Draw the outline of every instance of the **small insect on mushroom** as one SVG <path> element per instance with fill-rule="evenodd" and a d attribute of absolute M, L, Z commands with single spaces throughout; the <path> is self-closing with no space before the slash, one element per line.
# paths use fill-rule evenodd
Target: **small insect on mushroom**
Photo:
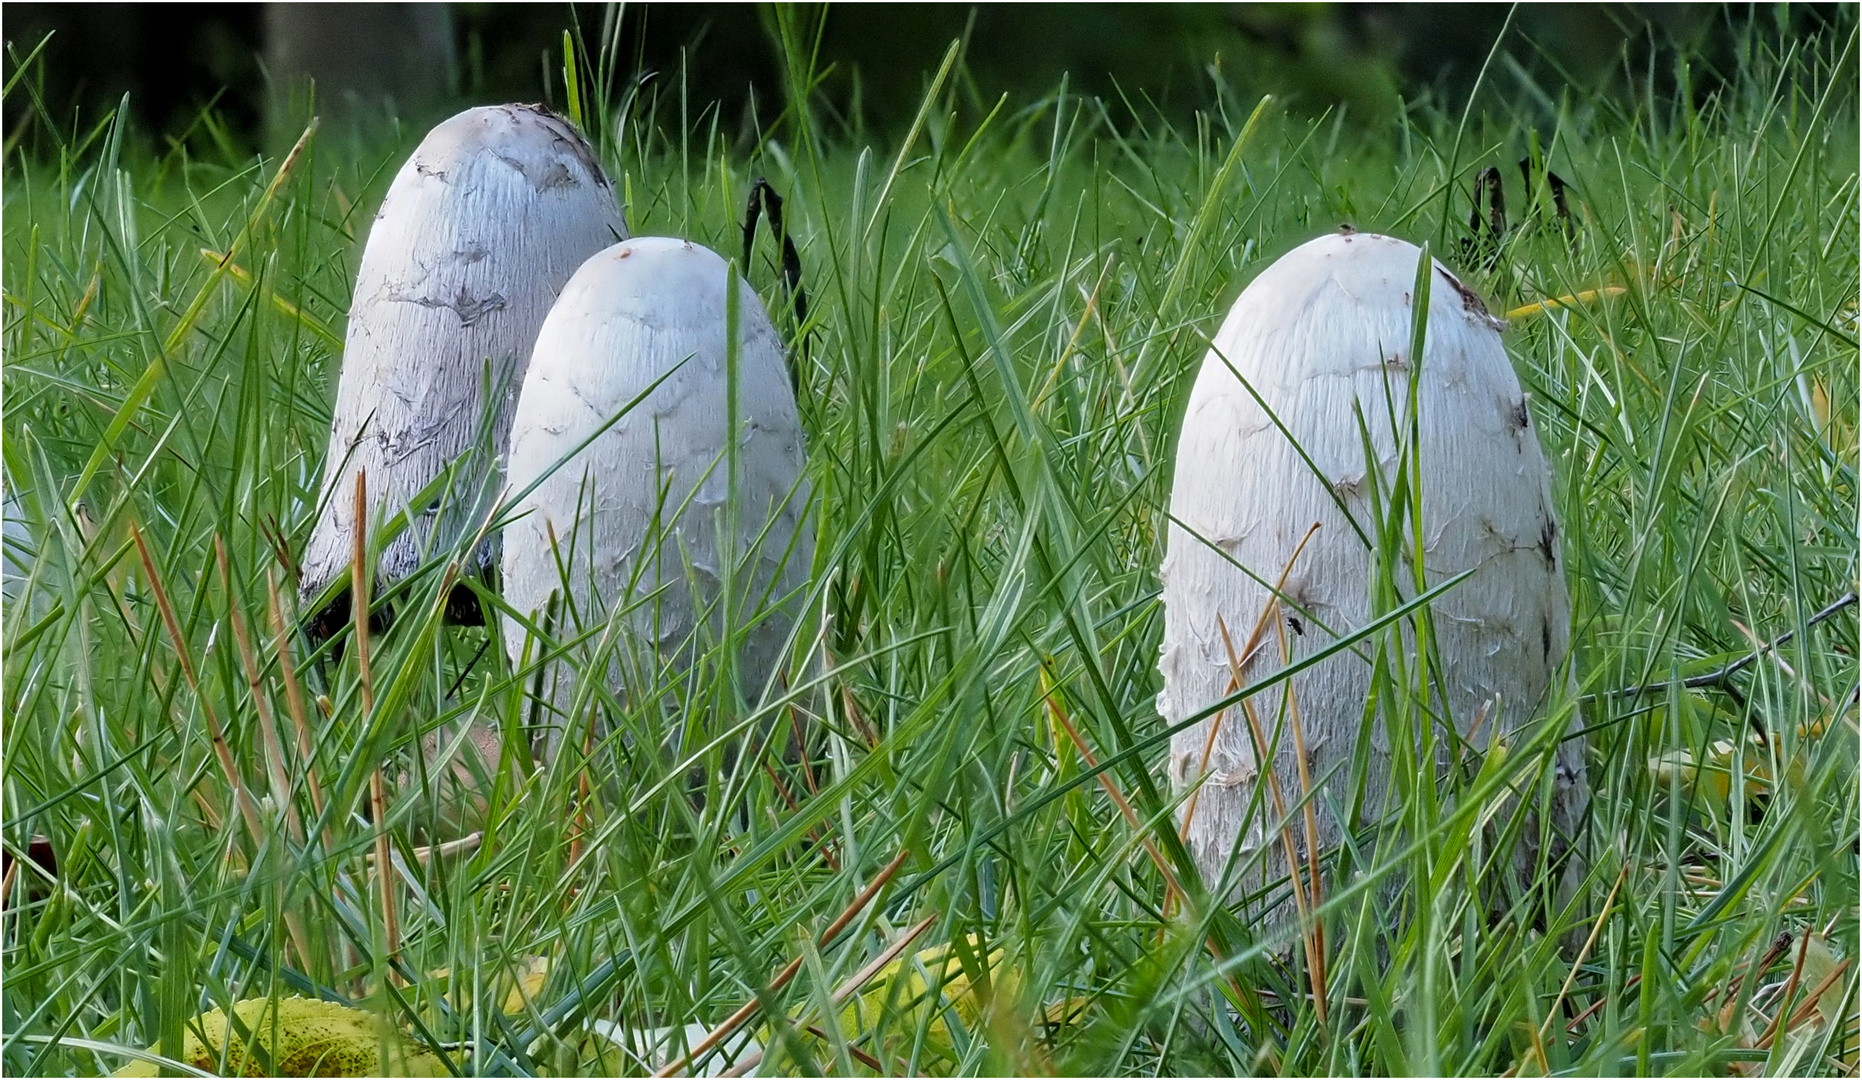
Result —
<path fill-rule="evenodd" d="M 793 626 L 792 612 L 812 562 L 812 542 L 802 523 L 810 496 L 795 397 L 780 340 L 755 292 L 718 254 L 685 240 L 641 237 L 614 245 L 587 261 L 573 276 L 540 330 L 514 419 L 502 564 L 504 596 L 512 609 L 561 642 L 580 640 L 567 662 L 546 669 L 541 697 L 557 712 L 540 749 L 550 757 L 575 700 L 576 670 L 605 670 L 608 686 L 652 697 L 726 635 L 744 635 L 737 654 L 741 689 L 753 701 L 776 669 Z M 503 635 L 514 664 L 522 663 L 532 628 L 507 617 Z M 734 289 L 737 318 L 733 377 L 727 306 Z"/>
<path fill-rule="evenodd" d="M 589 256 L 628 234 L 612 186 L 590 147 L 568 122 L 538 106 L 502 105 L 467 110 L 433 128 L 395 177 L 368 236 L 356 282 L 316 523 L 302 559 L 301 596 L 314 614 L 308 628 L 314 640 L 324 638 L 349 619 L 347 595 L 325 596 L 349 577 L 354 548 L 353 494 L 358 473 L 365 473 L 371 534 L 405 511 L 409 526 L 382 549 L 376 573 L 385 584 L 398 581 L 472 529 L 496 491 L 497 461 L 506 448 L 515 398 L 538 328 L 568 278 Z M 461 584 L 449 599 L 449 618 L 482 623 L 475 594 Z M 494 539 L 474 553 L 468 572 L 492 566 Z"/>
<path fill-rule="evenodd" d="M 1477 297 L 1437 262 L 1430 280 L 1424 356 L 1410 357 L 1420 249 L 1392 237 L 1358 233 L 1313 239 L 1270 266 L 1243 291 L 1212 343 L 1190 397 L 1176 460 L 1162 594 L 1165 616 L 1158 709 L 1170 724 L 1189 720 L 1248 685 L 1337 642 L 1372 621 L 1374 494 L 1387 514 L 1397 476 L 1399 437 L 1416 432 L 1425 581 L 1430 588 L 1466 570 L 1473 575 L 1431 603 L 1443 696 L 1429 703 L 1479 748 L 1529 720 L 1553 694 L 1568 648 L 1569 616 L 1557 547 L 1547 464 L 1522 410 L 1524 399 L 1493 319 Z M 1336 653 L 1292 678 L 1290 702 L 1272 688 L 1174 735 L 1169 772 L 1178 791 L 1194 787 L 1179 811 L 1188 847 L 1212 888 L 1233 862 L 1231 897 L 1250 894 L 1288 877 L 1288 848 L 1300 863 L 1337 846 L 1343 825 L 1333 810 L 1354 805 L 1354 754 L 1366 753 L 1359 828 L 1383 819 L 1394 755 L 1380 714 L 1362 731 L 1373 678 L 1369 645 Z M 1563 838 L 1574 834 L 1588 796 L 1580 741 L 1568 738 L 1557 750 L 1551 824 Z M 1298 906 L 1279 888 L 1268 899 L 1267 926 L 1282 930 L 1312 898 L 1310 880 Z M 1529 841 L 1515 853 L 1522 873 L 1538 858 Z M 1262 758 L 1272 759 L 1274 784 L 1259 792 Z M 1414 595 L 1414 569 L 1400 571 L 1405 597 Z M 1414 421 L 1406 411 L 1414 379 Z"/>

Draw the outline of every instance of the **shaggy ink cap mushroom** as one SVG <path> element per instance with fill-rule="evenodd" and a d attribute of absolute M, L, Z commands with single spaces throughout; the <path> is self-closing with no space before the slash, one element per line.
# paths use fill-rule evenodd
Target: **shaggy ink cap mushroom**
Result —
<path fill-rule="evenodd" d="M 351 572 L 355 526 L 353 500 L 357 474 L 365 472 L 371 534 L 406 509 L 410 526 L 382 548 L 378 579 L 396 582 L 473 530 L 495 491 L 498 462 L 506 447 L 515 398 L 538 328 L 567 279 L 584 260 L 628 233 L 613 191 L 592 149 L 568 122 L 538 106 L 500 105 L 468 109 L 433 128 L 398 172 L 371 227 L 356 278 L 318 513 L 303 559 L 302 598 L 312 604 Z M 435 503 L 413 503 L 450 469 L 450 486 Z M 344 622 L 346 599 L 335 601 L 312 625 Z M 473 554 L 468 572 L 493 563 L 495 538 Z"/>
<path fill-rule="evenodd" d="M 1178 445 L 1162 584 L 1165 625 L 1160 657 L 1159 713 L 1175 725 L 1234 693 L 1232 658 L 1246 652 L 1255 626 L 1263 627 L 1240 681 L 1261 681 L 1280 667 L 1279 632 L 1264 616 L 1283 571 L 1287 646 L 1293 662 L 1332 645 L 1373 620 L 1373 487 L 1407 483 L 1398 449 L 1415 425 L 1424 577 L 1431 588 L 1467 570 L 1472 575 L 1431 603 L 1443 694 L 1429 697 L 1465 737 L 1480 723 L 1477 748 L 1533 719 L 1568 679 L 1569 604 L 1562 579 L 1549 473 L 1494 320 L 1476 295 L 1439 263 L 1433 264 L 1422 363 L 1411 356 L 1420 248 L 1392 237 L 1358 232 L 1322 236 L 1282 256 L 1243 290 L 1214 338 L 1191 395 Z M 1254 892 L 1288 873 L 1274 802 L 1257 791 L 1262 778 L 1250 723 L 1238 707 L 1175 734 L 1168 769 L 1178 791 L 1197 786 L 1181 803 L 1189 848 L 1212 887 L 1236 857 L 1232 896 Z M 1384 816 L 1394 757 L 1382 714 L 1363 730 L 1372 685 L 1367 650 L 1345 650 L 1291 678 L 1311 781 L 1333 789 L 1313 800 L 1320 849 L 1334 848 L 1344 827 L 1331 810 L 1352 805 L 1355 755 L 1368 738 L 1362 817 L 1350 827 L 1371 826 Z M 1555 838 L 1574 833 L 1587 797 L 1580 741 L 1567 739 L 1557 751 L 1552 809 Z M 1290 808 L 1304 792 L 1293 735 L 1283 733 L 1272 753 L 1279 786 Z M 1269 741 L 1281 715 L 1280 688 L 1269 688 L 1252 702 Z M 1528 828 L 1514 859 L 1522 875 L 1536 864 L 1536 830 Z M 1269 923 L 1290 924 L 1295 907 L 1281 895 Z M 1305 848 L 1303 824 L 1295 820 L 1295 845 Z M 1407 561 L 1399 571 L 1407 594 L 1412 571 Z M 1416 416 L 1405 415 L 1414 379 Z"/>
<path fill-rule="evenodd" d="M 514 494 L 502 557 L 504 596 L 513 609 L 547 624 L 550 610 L 573 609 L 583 626 L 598 625 L 617 606 L 627 606 L 625 656 L 609 664 L 607 684 L 623 693 L 633 669 L 644 682 L 662 662 L 682 671 L 729 633 L 745 634 L 737 655 L 741 689 L 755 701 L 782 657 L 812 558 L 812 541 L 802 521 L 809 498 L 801 429 L 780 339 L 754 290 L 718 254 L 687 240 L 640 237 L 612 246 L 589 259 L 573 276 L 539 332 L 513 423 L 508 484 Z M 731 522 L 728 288 L 738 290 L 735 526 Z M 544 695 L 560 713 L 573 697 L 574 667 L 595 647 L 592 643 L 552 669 Z M 506 619 L 504 641 L 515 664 L 524 654 L 528 629 Z M 736 595 L 726 604 L 713 603 L 729 580 Z M 692 612 L 706 608 L 713 618 L 698 626 Z M 551 604 L 566 587 L 573 605 Z M 558 624 L 550 632 L 567 639 L 573 631 Z"/>

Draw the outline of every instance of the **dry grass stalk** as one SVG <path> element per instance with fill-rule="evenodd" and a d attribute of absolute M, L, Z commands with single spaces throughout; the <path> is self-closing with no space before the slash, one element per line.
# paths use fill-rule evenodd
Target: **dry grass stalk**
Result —
<path fill-rule="evenodd" d="M 904 933 L 858 972 L 837 988 L 831 996 L 832 1005 L 840 1005 L 900 954 L 940 917 L 933 914 Z M 757 1050 L 746 1055 L 721 1075 L 727 1077 L 745 1075 L 763 1061 L 763 1051 Z M 807 1030 L 819 1033 L 818 1029 L 811 1027 Z M 662 1072 L 654 1075 L 669 1075 Z"/>
<path fill-rule="evenodd" d="M 260 722 L 261 736 L 265 744 L 269 777 L 275 802 L 284 809 L 291 836 L 301 843 L 303 839 L 302 826 L 290 796 L 290 785 L 285 766 L 285 754 L 278 732 L 270 700 L 261 677 L 251 639 L 235 598 L 223 538 L 215 535 L 214 550 L 228 599 L 228 611 L 241 664 Z"/>
<path fill-rule="evenodd" d="M 1779 1035 L 1788 1033 L 1809 1018 L 1818 1001 L 1849 969 L 1853 959 L 1846 959 L 1834 966 L 1826 976 L 1793 1008 L 1787 1008 L 1793 992 L 1800 981 L 1812 935 L 1808 932 L 1801 935 L 1799 952 L 1790 978 L 1779 1000 L 1780 1004 L 1774 1017 L 1755 1045 L 1755 1049 L 1768 1050 Z"/>
<path fill-rule="evenodd" d="M 1273 595 L 1263 609 L 1249 636 L 1246 647 L 1242 651 L 1240 665 L 1230 663 L 1234 673 L 1230 693 L 1241 690 L 1245 685 L 1241 680 L 1241 669 L 1251 662 L 1258 648 L 1262 632 L 1280 605 L 1279 597 L 1284 591 L 1285 584 L 1295 563 L 1312 537 L 1321 528 L 1320 523 L 1315 522 L 1306 532 L 1284 566 L 1273 588 Z M 1215 743 L 1227 710 L 1212 717 L 1199 762 L 1198 775 L 1206 774 Z M 1191 794 L 1180 829 L 1180 836 L 1187 840 L 1197 809 L 1201 791 L 1199 787 Z M 1232 643 L 1229 650 L 1233 661 Z"/>
<path fill-rule="evenodd" d="M 1165 880 L 1166 888 L 1166 911 L 1173 901 L 1181 899 L 1182 890 L 1168 863 L 1149 836 L 1144 833 L 1142 825 L 1135 812 L 1107 772 L 1099 772 L 1096 778 L 1139 839 Z M 1089 768 L 1098 768 L 1098 762 L 1056 700 L 1057 689 L 1050 684 L 1048 673 L 1044 666 L 1042 673 L 1046 706 L 1053 721 L 1066 734 Z"/>
<path fill-rule="evenodd" d="M 324 797 L 314 764 L 313 745 L 309 730 L 308 714 L 289 645 L 289 635 L 274 576 L 267 574 L 268 608 L 274 633 L 274 642 L 281 676 L 286 692 L 286 703 L 295 729 L 300 761 L 315 812 L 321 817 L 324 810 Z"/>
<path fill-rule="evenodd" d="M 685 1053 L 654 1073 L 655 1078 L 673 1076 L 712 1050 L 759 1011 L 761 999 L 753 997 Z M 848 925 L 855 919 L 899 869 L 909 854 L 909 850 L 902 850 L 886 865 L 829 926 L 817 940 L 817 948 L 824 948 Z M 772 979 L 767 989 L 767 993 L 775 993 L 792 981 L 802 966 L 803 958 L 798 955 Z M 929 919 L 918 928 L 918 933 L 933 920 Z M 914 931 L 905 940 L 917 935 Z"/>
<path fill-rule="evenodd" d="M 1611 911 L 1615 897 L 1626 879 L 1630 866 L 1625 864 L 1610 892 L 1592 930 L 1571 967 L 1570 971 L 1538 1032 L 1538 1039 L 1542 1041 L 1549 1032 L 1559 1009 L 1574 983 L 1580 968 L 1592 949 Z"/>
<path fill-rule="evenodd" d="M 176 652 L 185 677 L 201 708 L 218 764 L 232 789 L 237 804 L 255 845 L 264 837 L 257 808 L 238 773 L 228 744 L 209 700 L 202 693 L 191 656 L 187 648 L 167 592 L 162 584 L 139 526 L 132 520 L 130 524 L 133 540 L 157 603 L 159 613 Z"/>
<path fill-rule="evenodd" d="M 1293 682 L 1289 680 L 1284 688 L 1295 745 L 1297 772 L 1301 787 L 1301 799 L 1306 845 L 1306 866 L 1309 891 L 1309 910 L 1314 913 L 1310 928 L 1311 941 L 1308 950 L 1313 965 L 1309 968 L 1316 1016 L 1321 1026 L 1327 1022 L 1327 957 L 1324 926 L 1316 914 L 1324 900 L 1319 867 L 1320 858 L 1313 787 L 1308 760 L 1308 752 Z M 1286 633 L 1286 622 L 1283 611 L 1274 621 L 1280 646 L 1282 665 L 1290 662 L 1290 648 Z M 1298 891 L 1297 869 L 1290 864 L 1296 892 Z"/>
<path fill-rule="evenodd" d="M 1850 967 L 1852 959 L 1845 959 L 1834 967 L 1805 997 L 1793 1011 L 1785 1026 L 1785 1034 L 1797 1027 L 1808 1019 L 1822 997 Z"/>
<path fill-rule="evenodd" d="M 1309 974 L 1317 974 L 1321 962 L 1315 952 L 1314 921 L 1305 890 L 1299 879 L 1300 866 L 1277 773 L 1252 700 L 1244 699 L 1241 703 L 1255 750 L 1268 784 L 1287 862 L 1303 949 L 1306 954 Z M 1218 615 L 1217 624 L 1226 649 L 1234 680 L 1240 685 L 1242 662 L 1235 652 L 1231 636 L 1224 620 Z M 1324 1005 L 1316 1005 L 1315 1013 L 1322 1021 L 1324 1016 Z M 1270 610 L 1277 606 L 1277 601 L 1269 601 Z M 1316 998 L 1319 986 L 1314 984 Z"/>
<path fill-rule="evenodd" d="M 367 528 L 366 472 L 358 472 L 354 492 L 355 529 L 353 539 L 352 582 L 352 609 L 365 730 L 375 711 L 370 661 L 369 616 L 369 578 L 366 542 Z M 386 815 L 386 801 L 382 771 L 378 763 L 370 775 L 370 795 L 372 818 L 376 831 L 374 855 L 387 952 L 390 963 L 390 979 L 394 978 L 392 962 L 398 951 L 398 926 Z"/>
<path fill-rule="evenodd" d="M 215 554 L 227 595 L 228 611 L 241 663 L 260 721 L 261 733 L 265 746 L 274 802 L 284 810 L 289 838 L 301 845 L 305 839 L 304 830 L 291 795 L 291 789 L 286 770 L 284 750 L 277 729 L 269 697 L 257 666 L 255 652 L 235 595 L 223 539 L 217 534 L 214 538 Z M 299 912 L 287 905 L 282 913 L 288 934 L 301 962 L 307 965 L 310 961 L 309 937 Z"/>

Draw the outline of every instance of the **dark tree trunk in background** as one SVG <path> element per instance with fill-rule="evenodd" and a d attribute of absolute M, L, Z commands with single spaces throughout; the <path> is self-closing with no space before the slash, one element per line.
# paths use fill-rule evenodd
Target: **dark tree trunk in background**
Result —
<path fill-rule="evenodd" d="M 443 3 L 266 3 L 264 21 L 265 61 L 273 82 L 270 122 L 272 139 L 288 142 L 299 134 L 309 115 L 307 90 L 315 83 L 315 112 L 322 117 L 324 137 L 343 131 L 366 134 L 398 117 L 418 130 L 446 107 L 456 79 L 456 52 L 451 5 Z"/>

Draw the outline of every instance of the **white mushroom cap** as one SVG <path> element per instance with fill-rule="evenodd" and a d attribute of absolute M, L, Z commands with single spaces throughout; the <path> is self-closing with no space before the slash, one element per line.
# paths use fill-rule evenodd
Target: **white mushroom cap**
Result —
<path fill-rule="evenodd" d="M 371 228 L 356 281 L 317 522 L 304 553 L 302 592 L 308 600 L 349 568 L 353 547 L 353 495 L 356 473 L 366 470 L 372 532 L 453 464 L 461 470 L 443 522 L 431 507 L 382 552 L 378 573 L 389 582 L 404 576 L 422 562 L 423 552 L 450 545 L 495 490 L 496 459 L 507 443 L 511 412 L 537 330 L 569 275 L 592 254 L 628 234 L 611 187 L 590 147 L 566 121 L 537 106 L 503 105 L 469 109 L 434 128 L 396 175 Z M 493 398 L 485 400 L 489 367 Z"/>
<path fill-rule="evenodd" d="M 35 532 L 14 489 L 8 483 L 4 496 L 0 501 L 0 599 L 10 617 L 13 604 L 19 600 L 39 553 Z"/>
<path fill-rule="evenodd" d="M 1474 294 L 1437 262 L 1431 280 L 1426 343 L 1420 366 L 1410 352 L 1419 248 L 1395 238 L 1362 233 L 1324 236 L 1296 248 L 1260 274 L 1240 295 L 1214 339 L 1191 395 L 1177 452 L 1167 552 L 1161 572 L 1165 615 L 1158 708 L 1168 722 L 1182 722 L 1232 693 L 1230 660 L 1221 625 L 1240 651 L 1270 600 L 1270 590 L 1312 524 L 1321 525 L 1287 578 L 1285 593 L 1298 606 L 1287 637 L 1294 660 L 1313 652 L 1370 621 L 1373 557 L 1352 522 L 1371 532 L 1370 484 L 1394 484 L 1411 378 L 1416 379 L 1425 575 L 1431 586 L 1469 568 L 1475 575 L 1432 605 L 1450 715 L 1464 733 L 1487 708 L 1481 741 L 1523 723 L 1545 701 L 1567 650 L 1569 618 L 1547 467 L 1495 321 Z M 1212 883 L 1239 839 L 1244 858 L 1260 853 L 1266 871 L 1241 878 L 1240 888 L 1254 888 L 1287 872 L 1272 809 L 1248 819 L 1260 767 L 1244 716 L 1232 709 L 1215 741 L 1187 840 Z M 1346 652 L 1292 679 L 1314 776 L 1349 775 L 1369 690 L 1370 666 L 1361 656 Z M 1206 720 L 1174 736 L 1169 771 L 1179 788 L 1203 779 Z M 1581 748 L 1569 741 L 1561 752 L 1560 828 L 1574 826 L 1584 801 Z M 1380 720 L 1372 730 L 1365 803 L 1370 820 L 1381 812 L 1391 752 Z M 1280 667 L 1278 637 L 1271 625 L 1244 678 L 1257 681 Z M 1281 788 L 1295 802 L 1301 789 L 1289 733 L 1275 757 Z M 1270 738 L 1280 699 L 1271 690 L 1254 701 Z M 1320 802 L 1320 845 L 1334 845 L 1340 829 Z M 1367 463 L 1359 416 L 1369 432 L 1374 461 Z M 1350 803 L 1342 778 L 1332 804 Z"/>
<path fill-rule="evenodd" d="M 728 530 L 725 514 L 731 483 L 725 453 L 728 435 L 726 293 L 733 271 L 716 253 L 682 239 L 640 238 L 614 245 L 587 261 L 571 279 L 540 330 L 512 429 L 509 490 L 520 493 L 540 476 L 541 483 L 514 503 L 502 560 L 505 599 L 519 612 L 540 614 L 563 585 L 556 552 L 568 563 L 569 591 L 582 626 L 596 625 L 616 606 L 641 602 L 624 620 L 631 644 L 679 669 L 723 632 L 721 620 L 694 628 L 693 590 L 708 604 L 727 575 L 725 537 L 736 553 L 735 625 L 751 628 L 740 655 L 743 691 L 754 698 L 773 671 L 793 621 L 788 615 L 759 608 L 791 600 L 808 574 L 813 548 L 801 520 L 809 498 L 800 425 L 780 341 L 757 296 L 739 275 L 738 528 Z M 522 654 L 526 630 L 507 619 L 505 641 L 514 661 Z M 647 397 L 577 453 L 576 447 L 664 376 Z M 558 708 L 568 708 L 567 672 L 554 696 Z M 618 664 L 608 676 L 617 693 L 626 679 Z M 574 636 L 564 616 L 555 636 Z"/>

